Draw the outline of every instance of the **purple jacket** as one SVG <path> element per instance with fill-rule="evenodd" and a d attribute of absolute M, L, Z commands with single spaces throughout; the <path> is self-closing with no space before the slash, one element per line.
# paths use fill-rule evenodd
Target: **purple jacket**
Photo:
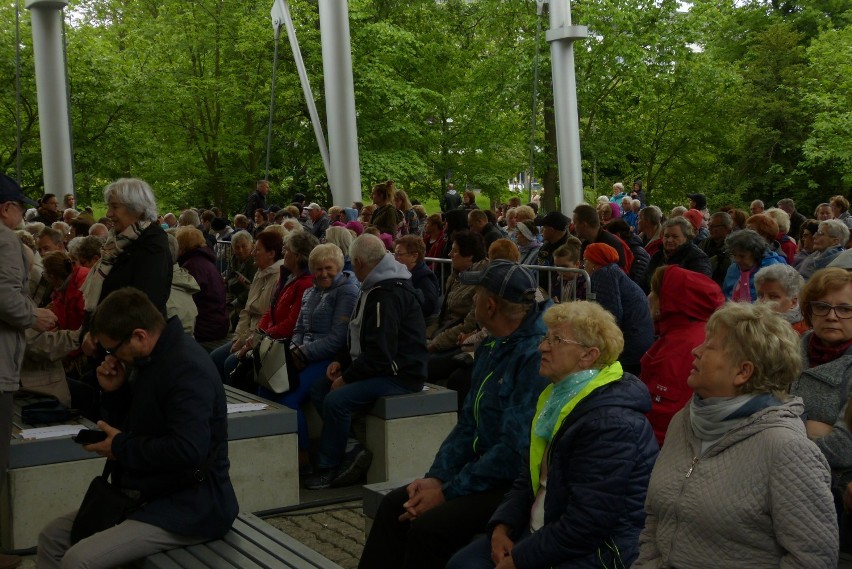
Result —
<path fill-rule="evenodd" d="M 215 341 L 224 339 L 228 335 L 229 326 L 227 314 L 225 284 L 222 276 L 216 268 L 214 253 L 207 247 L 201 247 L 185 253 L 178 259 L 179 265 L 184 268 L 196 279 L 201 290 L 192 296 L 198 310 L 198 314 L 194 330 L 194 337 L 199 342 Z"/>

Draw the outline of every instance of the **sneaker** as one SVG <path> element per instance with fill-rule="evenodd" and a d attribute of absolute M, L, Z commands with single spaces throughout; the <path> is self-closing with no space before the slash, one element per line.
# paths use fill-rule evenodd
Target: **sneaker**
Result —
<path fill-rule="evenodd" d="M 337 474 L 337 469 L 319 469 L 317 473 L 307 479 L 304 484 L 306 489 L 314 490 L 318 490 L 330 488 L 332 482 L 335 478 Z"/>
<path fill-rule="evenodd" d="M 354 485 L 365 480 L 367 472 L 372 461 L 372 453 L 360 444 L 345 455 L 343 463 L 336 478 L 332 480 L 332 487 L 341 487 Z"/>

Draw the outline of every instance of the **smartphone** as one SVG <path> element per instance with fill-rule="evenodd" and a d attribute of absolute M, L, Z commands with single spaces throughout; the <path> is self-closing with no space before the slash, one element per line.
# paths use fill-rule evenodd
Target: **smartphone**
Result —
<path fill-rule="evenodd" d="M 241 277 L 246 281 L 248 285 L 251 285 L 252 283 L 251 279 L 249 279 L 244 275 L 238 271 L 234 271 L 234 273 L 240 277 Z"/>
<path fill-rule="evenodd" d="M 104 431 L 88 429 L 80 430 L 77 435 L 72 437 L 73 441 L 79 444 L 86 445 L 98 443 L 106 439 L 107 435 Z"/>

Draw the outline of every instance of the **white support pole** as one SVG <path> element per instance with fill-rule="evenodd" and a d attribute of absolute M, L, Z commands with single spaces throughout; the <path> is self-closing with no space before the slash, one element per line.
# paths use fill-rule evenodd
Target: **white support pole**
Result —
<path fill-rule="evenodd" d="M 587 26 L 572 26 L 569 0 L 550 0 L 549 5 L 551 29 L 546 32 L 546 38 L 551 46 L 552 74 L 554 97 L 554 109 L 556 125 L 560 196 L 560 207 L 563 214 L 570 216 L 574 208 L 583 201 L 583 189 L 579 132 L 579 123 L 574 62 L 573 41 L 588 37 Z"/>
<path fill-rule="evenodd" d="M 40 135 L 45 193 L 55 194 L 61 201 L 63 194 L 74 193 L 69 113 L 62 39 L 62 11 L 67 4 L 67 0 L 26 0 L 25 7 L 30 10 L 31 14 Z"/>
<path fill-rule="evenodd" d="M 319 0 L 323 68 L 324 76 L 330 164 L 329 181 L 334 204 L 347 207 L 354 201 L 361 201 L 361 188 L 352 65 L 348 11 L 348 2 L 344 0 Z"/>

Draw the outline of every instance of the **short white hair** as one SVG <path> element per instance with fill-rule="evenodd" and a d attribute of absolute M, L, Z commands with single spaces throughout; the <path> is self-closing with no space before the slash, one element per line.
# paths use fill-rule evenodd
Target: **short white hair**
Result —
<path fill-rule="evenodd" d="M 353 240 L 349 251 L 353 264 L 356 260 L 368 266 L 373 267 L 379 263 L 387 253 L 385 245 L 379 237 L 368 233 L 365 233 Z"/>
<path fill-rule="evenodd" d="M 139 220 L 153 222 L 158 220 L 157 204 L 154 194 L 150 186 L 144 180 L 133 178 L 121 178 L 111 183 L 104 189 L 103 196 L 105 202 L 109 202 L 110 197 L 114 197 L 131 213 L 137 216 Z"/>

